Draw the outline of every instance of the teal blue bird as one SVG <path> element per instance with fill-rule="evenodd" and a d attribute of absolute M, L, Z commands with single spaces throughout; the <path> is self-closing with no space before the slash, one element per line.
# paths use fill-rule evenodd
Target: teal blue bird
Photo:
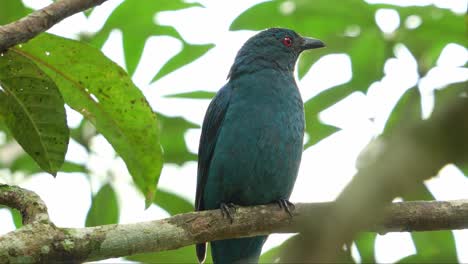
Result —
<path fill-rule="evenodd" d="M 228 75 L 228 82 L 219 91 L 210 104 L 204 119 L 199 147 L 197 185 L 195 207 L 197 211 L 215 209 L 219 209 L 232 220 L 233 206 L 237 205 L 244 206 L 266 204 L 276 202 L 290 214 L 291 204 L 288 200 L 297 176 L 303 148 L 304 122 L 304 114 L 303 103 L 294 76 L 294 68 L 299 55 L 305 50 L 324 47 L 324 43 L 316 39 L 302 37 L 292 30 L 280 28 L 271 28 L 258 33 L 247 41 L 238 53 Z M 212 241 L 211 245 L 213 262 L 217 264 L 244 263 L 257 263 L 266 235 L 246 238 Z M 195 246 L 198 259 L 202 264 L 206 256 L 206 243 Z"/>

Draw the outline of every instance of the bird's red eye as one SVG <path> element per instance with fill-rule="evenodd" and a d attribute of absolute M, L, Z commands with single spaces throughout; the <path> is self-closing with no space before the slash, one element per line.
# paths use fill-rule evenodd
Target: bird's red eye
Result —
<path fill-rule="evenodd" d="M 291 47 L 293 43 L 292 39 L 289 37 L 287 36 L 282 39 L 282 43 L 287 47 Z"/>

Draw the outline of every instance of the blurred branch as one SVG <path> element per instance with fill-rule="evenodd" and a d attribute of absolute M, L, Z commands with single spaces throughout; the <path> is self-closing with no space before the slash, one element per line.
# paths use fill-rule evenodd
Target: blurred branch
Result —
<path fill-rule="evenodd" d="M 109 225 L 86 228 L 59 228 L 48 221 L 47 211 L 43 202 L 36 194 L 15 186 L 0 185 L 0 203 L 20 210 L 28 219 L 23 227 L 0 237 L 0 263 L 32 262 L 83 261 L 97 260 L 141 253 L 154 252 L 175 249 L 193 244 L 212 240 L 277 233 L 292 233 L 304 231 L 304 226 L 312 227 L 329 220 L 335 203 L 323 203 L 297 204 L 292 218 L 275 204 L 238 208 L 232 224 L 222 216 L 219 210 L 187 213 L 156 221 L 117 225 Z M 392 204 L 386 209 L 385 218 L 380 224 L 366 228 L 370 231 L 384 232 L 405 231 L 420 231 L 468 228 L 468 200 L 442 202 L 434 201 L 405 202 Z"/>
<path fill-rule="evenodd" d="M 452 163 L 459 163 L 468 160 L 468 142 L 466 136 L 468 132 L 468 99 L 464 95 L 468 89 L 465 83 L 460 83 L 457 89 L 451 87 L 449 91 L 454 91 L 453 99 L 440 107 L 436 107 L 430 119 L 412 123 L 402 124 L 398 129 L 382 138 L 382 145 L 371 162 L 359 170 L 353 179 L 336 200 L 335 206 L 329 216 L 328 220 L 323 223 L 318 233 L 313 229 L 310 234 L 305 233 L 303 237 L 314 240 L 308 242 L 306 247 L 300 245 L 304 242 L 298 242 L 295 246 L 303 249 L 299 252 L 293 253 L 284 256 L 285 261 L 326 262 L 334 262 L 343 244 L 353 240 L 356 233 L 382 220 L 385 216 L 385 209 L 395 197 L 408 193 L 425 180 L 436 175 L 443 166 Z M 426 214 L 433 214 L 429 210 Z M 302 256 L 297 259 L 298 254 Z"/>
<path fill-rule="evenodd" d="M 72 15 L 90 8 L 101 4 L 108 0 L 59 0 L 42 9 L 38 10 L 19 20 L 6 25 L 0 26 L 0 51 L 4 51 L 13 46 L 27 41 L 33 38 L 40 33 L 47 30 L 62 20 Z"/>

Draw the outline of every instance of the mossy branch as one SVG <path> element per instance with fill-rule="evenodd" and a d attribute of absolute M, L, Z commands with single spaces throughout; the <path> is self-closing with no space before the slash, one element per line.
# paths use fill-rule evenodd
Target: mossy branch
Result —
<path fill-rule="evenodd" d="M 221 239 L 280 233 L 292 233 L 303 232 L 306 228 L 310 233 L 311 227 L 319 227 L 328 219 L 335 203 L 320 203 L 296 204 L 292 218 L 275 204 L 247 207 L 239 207 L 236 212 L 233 223 L 223 217 L 219 210 L 187 213 L 160 220 L 130 224 L 110 225 L 86 228 L 59 228 L 48 221 L 47 210 L 42 200 L 34 193 L 16 186 L 0 185 L 0 204 L 18 209 L 26 219 L 23 227 L 0 237 L 0 263 L 74 261 L 72 262 L 98 260 L 135 254 L 170 250 L 202 242 Z M 366 230 L 381 233 L 407 231 L 423 231 L 468 228 L 468 201 L 460 200 L 458 201 L 423 201 L 395 203 L 387 208 L 384 220 L 373 226 L 368 226 Z"/>

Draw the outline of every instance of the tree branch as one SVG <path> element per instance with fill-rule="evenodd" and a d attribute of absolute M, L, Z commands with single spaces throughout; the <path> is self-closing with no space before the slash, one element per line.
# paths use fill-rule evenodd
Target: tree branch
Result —
<path fill-rule="evenodd" d="M 468 160 L 468 143 L 466 135 L 468 134 L 468 99 L 464 94 L 468 91 L 468 87 L 465 82 L 452 85 L 444 89 L 446 100 L 444 104 L 440 103 L 443 97 L 439 95 L 434 111 L 429 119 L 401 123 L 397 129 L 386 135 L 379 138 L 381 142 L 372 160 L 359 170 L 335 201 L 334 212 L 330 214 L 329 220 L 324 223 L 318 233 L 313 232 L 314 238 L 304 232 L 304 237 L 308 237 L 312 240 L 301 251 L 289 254 L 293 259 L 283 258 L 294 261 L 298 255 L 301 261 L 327 263 L 336 261 L 337 251 L 348 241 L 352 241 L 356 233 L 377 222 L 385 216 L 385 209 L 395 197 L 404 197 L 410 195 L 422 185 L 425 180 L 437 175 L 440 169 L 447 164 L 465 164 Z M 317 245 L 311 251 L 309 244 Z M 296 248 L 301 248 L 300 243 L 295 243 Z M 427 212 L 430 216 L 433 212 Z"/>
<path fill-rule="evenodd" d="M 21 212 L 22 216 L 22 221 L 23 225 L 31 224 L 35 222 L 41 222 L 50 223 L 48 212 L 45 204 L 39 196 L 33 192 L 14 186 L 10 186 L 2 184 L 0 184 L 0 204 L 16 209 Z"/>
<path fill-rule="evenodd" d="M 329 214 L 336 203 L 322 203 L 296 204 L 292 219 L 275 204 L 238 208 L 232 224 L 222 216 L 220 210 L 187 213 L 160 220 L 130 224 L 110 225 L 86 228 L 59 228 L 44 219 L 48 219 L 44 203 L 36 194 L 15 186 L 0 185 L 0 204 L 17 208 L 29 219 L 23 227 L 0 237 L 0 263 L 32 262 L 81 261 L 97 260 L 136 254 L 169 250 L 207 241 L 237 237 L 253 236 L 274 233 L 297 233 L 315 227 L 319 228 L 322 223 L 329 220 Z M 395 203 L 387 208 L 384 220 L 375 226 L 368 226 L 367 230 L 381 233 L 407 231 L 424 231 L 468 228 L 468 200 L 446 201 L 422 201 Z"/>
<path fill-rule="evenodd" d="M 40 10 L 38 10 L 19 20 L 3 26 L 0 26 L 0 51 L 4 51 L 13 46 L 27 41 L 33 38 L 38 34 L 47 30 L 60 21 L 72 15 L 90 8 L 101 4 L 108 0 L 59 0 Z"/>

